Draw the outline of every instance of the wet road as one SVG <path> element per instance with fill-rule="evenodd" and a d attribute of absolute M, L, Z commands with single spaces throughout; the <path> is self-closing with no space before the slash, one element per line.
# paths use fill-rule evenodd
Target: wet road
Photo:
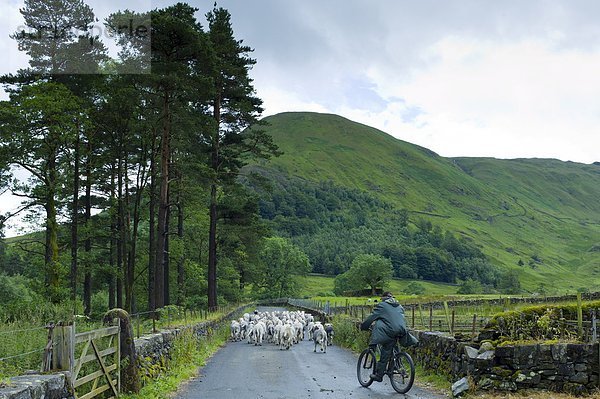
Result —
<path fill-rule="evenodd" d="M 386 376 L 381 384 L 375 382 L 368 388 L 364 388 L 359 385 L 356 375 L 356 364 L 357 358 L 354 354 L 335 345 L 328 347 L 327 353 L 313 352 L 314 346 L 310 341 L 305 340 L 294 346 L 289 350 L 280 350 L 273 344 L 265 343 L 261 346 L 250 345 L 245 342 L 231 342 L 217 352 L 214 356 L 200 372 L 200 376 L 192 380 L 180 389 L 173 397 L 181 399 L 254 399 L 309 398 L 346 399 L 381 398 L 440 399 L 446 397 L 414 386 L 407 395 L 396 394 Z"/>

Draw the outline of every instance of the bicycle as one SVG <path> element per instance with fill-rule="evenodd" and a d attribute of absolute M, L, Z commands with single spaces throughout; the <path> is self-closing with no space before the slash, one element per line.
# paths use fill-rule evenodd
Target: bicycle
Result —
<path fill-rule="evenodd" d="M 415 368 L 414 363 L 410 355 L 400 348 L 397 339 L 390 357 L 385 373 L 389 377 L 391 385 L 395 391 L 401 394 L 407 393 L 411 389 L 414 382 L 415 374 Z M 377 363 L 376 353 L 373 348 L 369 347 L 360 354 L 357 364 L 357 376 L 360 384 L 364 387 L 368 387 L 375 381 L 369 376 L 375 372 Z"/>

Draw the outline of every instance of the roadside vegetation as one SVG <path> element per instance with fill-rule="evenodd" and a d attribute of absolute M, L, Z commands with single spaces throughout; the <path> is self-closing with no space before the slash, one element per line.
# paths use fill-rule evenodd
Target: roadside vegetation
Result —
<path fill-rule="evenodd" d="M 228 325 L 222 325 L 221 327 L 200 338 L 196 337 L 189 329 L 183 331 L 174 341 L 170 357 L 164 364 L 158 365 L 148 370 L 142 377 L 142 389 L 138 394 L 122 395 L 123 398 L 140 399 L 171 398 L 173 392 L 180 388 L 184 382 L 198 375 L 199 368 L 205 365 L 208 360 L 227 340 L 229 333 Z"/>

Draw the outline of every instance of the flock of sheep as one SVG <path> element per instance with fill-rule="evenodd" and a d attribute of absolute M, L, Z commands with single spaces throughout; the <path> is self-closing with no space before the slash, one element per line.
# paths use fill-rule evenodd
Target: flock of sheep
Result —
<path fill-rule="evenodd" d="M 327 346 L 332 344 L 334 333 L 333 325 L 329 323 L 323 324 L 319 321 L 315 321 L 312 315 L 303 311 L 285 311 L 263 312 L 254 311 L 253 315 L 246 312 L 239 320 L 232 320 L 230 327 L 232 341 L 239 341 L 247 340 L 248 344 L 261 345 L 265 341 L 279 346 L 279 350 L 288 349 L 304 339 L 305 335 L 308 335 L 308 339 L 314 341 L 314 353 L 320 346 L 320 351 L 326 353 Z"/>

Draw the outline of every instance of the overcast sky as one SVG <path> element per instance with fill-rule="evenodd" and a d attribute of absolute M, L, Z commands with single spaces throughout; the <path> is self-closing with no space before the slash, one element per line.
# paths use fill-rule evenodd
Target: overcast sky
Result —
<path fill-rule="evenodd" d="M 264 101 L 266 115 L 287 111 L 314 111 L 335 113 L 378 128 L 398 138 L 427 147 L 444 156 L 489 156 L 501 158 L 538 157 L 589 163 L 600 160 L 600 16 L 600 2 L 596 1 L 416 0 L 221 0 L 217 3 L 231 12 L 236 36 L 255 49 L 257 63 L 252 72 L 257 93 Z M 7 38 L 23 22 L 18 10 L 22 1 L 0 0 L 0 52 L 9 56 L 0 67 L 0 73 L 10 72 L 27 63 L 25 56 L 17 50 L 14 40 Z M 114 0 L 88 0 L 101 20 L 124 3 Z M 127 8 L 141 10 L 169 5 L 169 1 L 127 1 Z M 214 2 L 193 0 L 189 3 L 199 8 L 198 18 L 202 21 Z"/>
<path fill-rule="evenodd" d="M 334 113 L 380 129 L 400 139 L 426 147 L 444 156 L 515 158 L 554 158 L 585 163 L 600 161 L 600 1 L 489 0 L 221 0 L 217 3 L 231 11 L 235 36 L 253 48 L 257 63 L 252 72 L 258 96 L 264 100 L 265 115 L 288 111 L 313 111 Z M 18 10 L 23 2 L 15 0 L 0 0 L 0 52 L 3 56 L 0 73 L 12 72 L 27 64 L 27 58 L 9 37 L 23 22 Z M 88 0 L 101 20 L 124 3 L 112 0 Z M 125 3 L 127 7 L 138 11 L 170 5 L 169 1 L 132 0 Z M 198 17 L 205 25 L 204 14 L 212 8 L 213 1 L 193 1 L 189 3 L 199 8 Z"/>

